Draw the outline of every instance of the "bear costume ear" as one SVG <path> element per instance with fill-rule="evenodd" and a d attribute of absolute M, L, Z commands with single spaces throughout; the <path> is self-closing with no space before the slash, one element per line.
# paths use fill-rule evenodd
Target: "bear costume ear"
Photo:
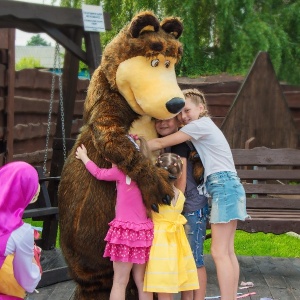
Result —
<path fill-rule="evenodd" d="M 160 25 L 165 32 L 170 34 L 174 36 L 177 40 L 180 37 L 183 31 L 183 25 L 180 19 L 175 17 L 170 17 L 163 20 Z"/>
<path fill-rule="evenodd" d="M 158 32 L 159 28 L 160 25 L 158 20 L 154 15 L 154 14 L 149 11 L 145 11 L 137 15 L 132 21 L 129 27 L 129 31 L 132 37 L 134 38 L 138 38 L 141 33 L 146 31 L 157 32 Z"/>

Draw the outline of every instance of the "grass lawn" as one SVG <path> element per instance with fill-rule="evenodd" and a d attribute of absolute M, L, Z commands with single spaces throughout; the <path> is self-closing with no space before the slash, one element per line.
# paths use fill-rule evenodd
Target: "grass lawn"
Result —
<path fill-rule="evenodd" d="M 297 237 L 286 234 L 277 235 L 269 233 L 267 234 L 261 232 L 257 233 L 249 233 L 239 230 L 236 233 L 235 242 L 235 246 L 236 254 L 242 256 L 260 256 L 283 257 L 289 257 L 300 258 L 300 236 Z M 204 249 L 204 253 L 209 255 L 210 251 L 211 239 L 205 240 Z"/>
<path fill-rule="evenodd" d="M 260 232 L 258 233 L 249 233 L 239 230 L 236 232 L 235 245 L 236 254 L 242 256 L 261 256 L 284 257 L 289 257 L 300 258 L 300 236 L 296 237 L 287 234 L 275 235 L 270 233 L 266 234 Z M 205 240 L 204 249 L 204 254 L 210 254 L 211 239 Z M 33 221 L 30 219 L 25 219 L 24 221 L 38 227 L 42 227 L 42 221 Z M 56 243 L 56 247 L 59 248 L 59 234 Z"/>

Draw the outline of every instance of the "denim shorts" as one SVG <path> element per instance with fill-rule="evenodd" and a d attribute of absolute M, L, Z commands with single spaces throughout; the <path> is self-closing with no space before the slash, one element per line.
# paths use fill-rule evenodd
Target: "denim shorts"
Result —
<path fill-rule="evenodd" d="M 184 226 L 187 237 L 192 250 L 192 251 L 197 268 L 204 267 L 203 252 L 203 245 L 205 240 L 206 234 L 206 226 L 209 213 L 209 209 L 208 204 L 203 208 L 193 212 L 183 213 L 183 214 L 187 220 L 187 222 Z"/>
<path fill-rule="evenodd" d="M 206 185 L 207 191 L 211 198 L 211 208 L 210 223 L 227 223 L 232 220 L 244 220 L 249 217 L 246 211 L 246 198 L 245 191 L 241 183 L 239 178 L 235 172 L 225 171 L 227 172 L 220 172 L 214 173 L 208 176 L 206 181 Z"/>

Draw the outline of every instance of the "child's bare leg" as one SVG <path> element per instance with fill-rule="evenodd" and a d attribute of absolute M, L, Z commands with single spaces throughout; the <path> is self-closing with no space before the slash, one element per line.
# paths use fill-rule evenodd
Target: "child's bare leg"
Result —
<path fill-rule="evenodd" d="M 113 284 L 109 299 L 112 300 L 125 300 L 125 293 L 126 289 L 129 279 L 130 274 L 133 264 L 128 262 L 113 262 L 114 275 L 113 280 Z"/>
<path fill-rule="evenodd" d="M 201 287 L 197 290 L 194 290 L 193 292 L 194 298 L 192 299 L 197 300 L 203 300 L 205 299 L 207 282 L 207 275 L 205 266 L 202 267 L 198 268 L 197 267 L 197 271 L 199 283 L 199 287 Z"/>
<path fill-rule="evenodd" d="M 205 298 L 207 282 L 207 276 L 206 269 L 204 266 L 202 267 L 197 268 L 197 271 L 199 283 L 199 289 L 190 291 L 182 291 L 181 294 L 181 300 L 204 300 Z"/>
<path fill-rule="evenodd" d="M 173 300 L 173 294 L 169 293 L 158 293 L 158 300 Z"/>
<path fill-rule="evenodd" d="M 239 282 L 239 278 L 240 270 L 238 261 L 235 253 L 234 246 L 234 240 L 236 231 L 235 229 L 232 235 L 230 243 L 229 253 L 234 271 L 234 287 L 235 295 L 234 300 L 236 300 Z M 236 223 L 237 225 L 237 220 Z M 234 228 L 236 229 L 236 227 Z"/>
<path fill-rule="evenodd" d="M 235 274 L 238 272 L 238 263 L 234 253 L 234 237 L 238 221 L 234 220 L 227 223 L 211 224 L 212 232 L 212 238 L 211 253 L 215 263 L 217 271 L 217 275 L 221 294 L 221 300 L 236 300 L 237 286 L 238 278 L 239 274 Z"/>
<path fill-rule="evenodd" d="M 181 294 L 181 300 L 193 300 L 193 291 L 191 290 L 187 291 L 182 291 Z"/>
<path fill-rule="evenodd" d="M 132 272 L 134 281 L 136 285 L 138 290 L 139 300 L 152 300 L 153 298 L 153 293 L 149 292 L 145 292 L 143 291 L 144 277 L 146 264 L 133 264 Z"/>

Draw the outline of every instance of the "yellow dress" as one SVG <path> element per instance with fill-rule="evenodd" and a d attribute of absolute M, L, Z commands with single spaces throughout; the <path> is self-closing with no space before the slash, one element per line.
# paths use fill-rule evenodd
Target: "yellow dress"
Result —
<path fill-rule="evenodd" d="M 181 214 L 185 200 L 184 195 L 180 192 L 178 199 L 175 205 L 163 205 L 159 206 L 159 213 L 153 212 L 154 232 L 154 237 L 150 252 L 149 260 L 146 267 L 144 282 L 144 291 L 162 293 L 177 293 L 181 291 L 198 289 L 199 287 L 196 265 L 193 257 L 192 252 L 183 227 L 186 222 L 185 217 Z"/>

